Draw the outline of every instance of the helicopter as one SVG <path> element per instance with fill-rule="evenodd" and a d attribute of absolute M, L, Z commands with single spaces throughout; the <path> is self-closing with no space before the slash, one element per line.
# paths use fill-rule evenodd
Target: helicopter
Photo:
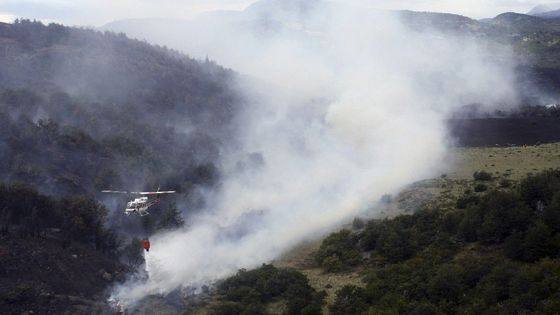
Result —
<path fill-rule="evenodd" d="M 159 189 L 155 192 L 135 192 L 121 191 L 107 190 L 103 190 L 102 193 L 106 193 L 125 194 L 130 195 L 141 196 L 131 200 L 127 202 L 127 205 L 125 211 L 125 215 L 137 214 L 141 216 L 145 216 L 149 214 L 148 209 L 152 206 L 160 202 L 159 196 L 163 194 L 172 194 L 177 192 L 175 191 L 161 191 Z M 156 198 L 149 198 L 154 196 Z"/>

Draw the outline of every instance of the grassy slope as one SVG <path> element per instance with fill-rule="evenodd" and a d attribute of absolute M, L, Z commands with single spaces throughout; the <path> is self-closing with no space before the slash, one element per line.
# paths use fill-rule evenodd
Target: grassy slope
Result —
<path fill-rule="evenodd" d="M 415 183 L 406 188 L 393 202 L 376 211 L 382 217 L 391 217 L 403 212 L 410 211 L 414 204 L 436 202 L 451 207 L 455 205 L 450 201 L 452 196 L 458 196 L 468 189 L 473 189 L 473 172 L 483 170 L 493 173 L 495 179 L 487 184 L 491 186 L 498 185 L 501 179 L 510 180 L 514 183 L 528 173 L 534 173 L 541 170 L 560 167 L 560 143 L 555 143 L 536 146 L 514 147 L 458 148 L 452 150 L 446 159 L 449 164 L 449 168 L 445 178 L 429 179 Z M 303 243 L 276 261 L 274 265 L 281 267 L 290 267 L 298 269 L 308 277 L 311 285 L 317 290 L 324 290 L 327 294 L 326 302 L 330 305 L 334 302 L 336 291 L 348 284 L 362 285 L 360 270 L 356 270 L 346 273 L 324 273 L 321 268 L 314 263 L 313 256 L 321 244 L 321 240 Z M 326 305 L 323 313 L 328 314 Z M 269 308 L 273 313 L 275 309 Z"/>

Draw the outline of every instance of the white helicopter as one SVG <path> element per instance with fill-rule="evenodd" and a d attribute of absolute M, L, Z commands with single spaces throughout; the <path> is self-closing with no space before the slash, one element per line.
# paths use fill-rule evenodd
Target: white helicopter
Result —
<path fill-rule="evenodd" d="M 112 193 L 132 195 L 139 195 L 142 197 L 135 198 L 132 200 L 127 202 L 127 205 L 125 210 L 125 214 L 128 215 L 135 213 L 141 216 L 149 215 L 148 208 L 160 202 L 159 196 L 162 194 L 172 194 L 177 191 L 161 191 L 159 189 L 155 192 L 133 192 L 123 191 L 103 190 L 102 193 Z M 149 198 L 153 196 L 156 198 Z"/>

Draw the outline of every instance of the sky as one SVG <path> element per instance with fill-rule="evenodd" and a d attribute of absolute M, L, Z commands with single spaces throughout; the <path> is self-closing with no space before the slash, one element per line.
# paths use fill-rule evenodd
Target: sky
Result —
<path fill-rule="evenodd" d="M 216 10 L 242 10 L 256 0 L 0 0 L 0 22 L 10 22 L 17 18 L 27 18 L 39 20 L 47 23 L 55 22 L 67 25 L 98 26 L 120 19 L 165 17 L 170 18 L 190 18 L 202 12 Z M 491 17 L 507 11 L 525 13 L 538 4 L 558 3 L 558 0 L 336 0 L 339 2 L 350 3 L 357 6 L 382 9 L 406 9 L 420 11 L 446 12 L 464 15 L 474 18 L 482 18 Z"/>

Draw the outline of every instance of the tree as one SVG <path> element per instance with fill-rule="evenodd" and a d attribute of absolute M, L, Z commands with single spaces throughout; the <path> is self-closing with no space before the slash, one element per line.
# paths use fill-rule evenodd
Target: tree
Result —
<path fill-rule="evenodd" d="M 554 194 L 549 205 L 544 207 L 542 215 L 544 222 L 555 232 L 560 232 L 560 191 Z"/>
<path fill-rule="evenodd" d="M 466 211 L 460 224 L 458 228 L 458 235 L 463 239 L 468 242 L 473 242 L 478 240 L 477 231 L 482 222 L 482 215 L 478 207 L 469 207 Z"/>
<path fill-rule="evenodd" d="M 411 241 L 411 235 L 406 231 L 400 228 L 396 227 L 395 228 L 389 229 L 380 235 L 378 240 L 377 251 L 389 261 L 394 263 L 395 262 L 399 262 L 407 259 L 411 257 L 415 254 L 415 250 L 413 245 Z"/>
<path fill-rule="evenodd" d="M 170 204 L 162 213 L 159 217 L 158 221 L 156 226 L 157 230 L 172 230 L 182 228 L 185 224 L 180 212 L 175 204 Z"/>
<path fill-rule="evenodd" d="M 122 257 L 123 261 L 131 270 L 136 270 L 145 263 L 144 254 L 144 250 L 142 244 L 142 240 L 137 238 L 133 238 L 122 250 Z"/>
<path fill-rule="evenodd" d="M 447 265 L 440 266 L 435 276 L 431 278 L 428 284 L 428 294 L 430 299 L 435 302 L 448 301 L 455 303 L 459 301 L 461 294 L 465 288 L 463 281 L 463 277 L 464 271 L 461 267 L 454 264 L 445 264 Z"/>
<path fill-rule="evenodd" d="M 522 203 L 516 193 L 507 192 L 493 191 L 487 194 L 482 200 L 479 206 L 480 210 L 483 214 L 483 221 L 478 231 L 479 238 L 486 243 L 494 243 L 501 242 L 515 230 L 521 231 L 525 231 L 531 221 L 532 213 L 531 209 Z"/>
<path fill-rule="evenodd" d="M 555 193 L 560 191 L 560 170 L 548 170 L 535 175 L 528 176 L 520 182 L 518 189 L 523 200 L 530 206 L 536 209 L 539 201 L 544 203 L 545 205 L 549 203 Z"/>
<path fill-rule="evenodd" d="M 558 257 L 558 236 L 553 236 L 553 230 L 540 220 L 527 231 L 523 244 L 524 254 L 524 259 L 528 261 L 535 261 L 545 257 Z"/>
<path fill-rule="evenodd" d="M 268 303 L 272 301 L 285 300 L 287 308 L 287 313 L 296 315 L 303 314 L 321 314 L 316 311 L 321 309 L 323 301 L 324 295 L 319 292 L 315 292 L 304 275 L 297 271 L 290 269 L 277 268 L 272 265 L 264 265 L 260 268 L 248 271 L 240 269 L 236 275 L 225 280 L 218 285 L 217 290 L 224 300 L 230 302 L 235 302 L 235 304 L 227 303 L 222 303 L 221 307 L 224 311 L 218 314 L 229 314 L 225 310 L 232 310 L 240 313 L 230 313 L 233 314 L 264 314 L 265 310 L 264 303 Z"/>
<path fill-rule="evenodd" d="M 474 172 L 473 177 L 475 181 L 488 181 L 492 180 L 492 176 L 491 174 L 487 172 L 482 170 L 483 171 L 478 171 Z"/>
<path fill-rule="evenodd" d="M 514 231 L 509 237 L 505 239 L 504 246 L 504 251 L 506 256 L 511 259 L 515 260 L 519 260 L 523 259 L 524 255 L 523 240 L 524 242 L 524 234 L 519 231 Z"/>
<path fill-rule="evenodd" d="M 359 241 L 360 247 L 364 250 L 376 250 L 377 242 L 381 234 L 388 224 L 387 221 L 371 220 L 366 225 L 365 229 L 360 235 L 360 243 Z"/>
<path fill-rule="evenodd" d="M 368 302 L 368 298 L 367 293 L 365 289 L 350 285 L 346 285 L 341 289 L 337 292 L 335 303 L 329 308 L 333 315 L 349 315 L 360 314 L 366 311 L 369 307 Z"/>
<path fill-rule="evenodd" d="M 483 192 L 487 190 L 488 188 L 485 184 L 479 183 L 474 186 L 474 191 L 477 192 Z"/>
<path fill-rule="evenodd" d="M 357 246 L 357 236 L 353 234 L 350 230 L 342 230 L 342 231 L 329 235 L 322 243 L 319 249 L 315 255 L 315 258 L 317 262 L 332 271 L 340 271 L 349 267 L 357 265 L 360 261 L 361 255 Z"/>

